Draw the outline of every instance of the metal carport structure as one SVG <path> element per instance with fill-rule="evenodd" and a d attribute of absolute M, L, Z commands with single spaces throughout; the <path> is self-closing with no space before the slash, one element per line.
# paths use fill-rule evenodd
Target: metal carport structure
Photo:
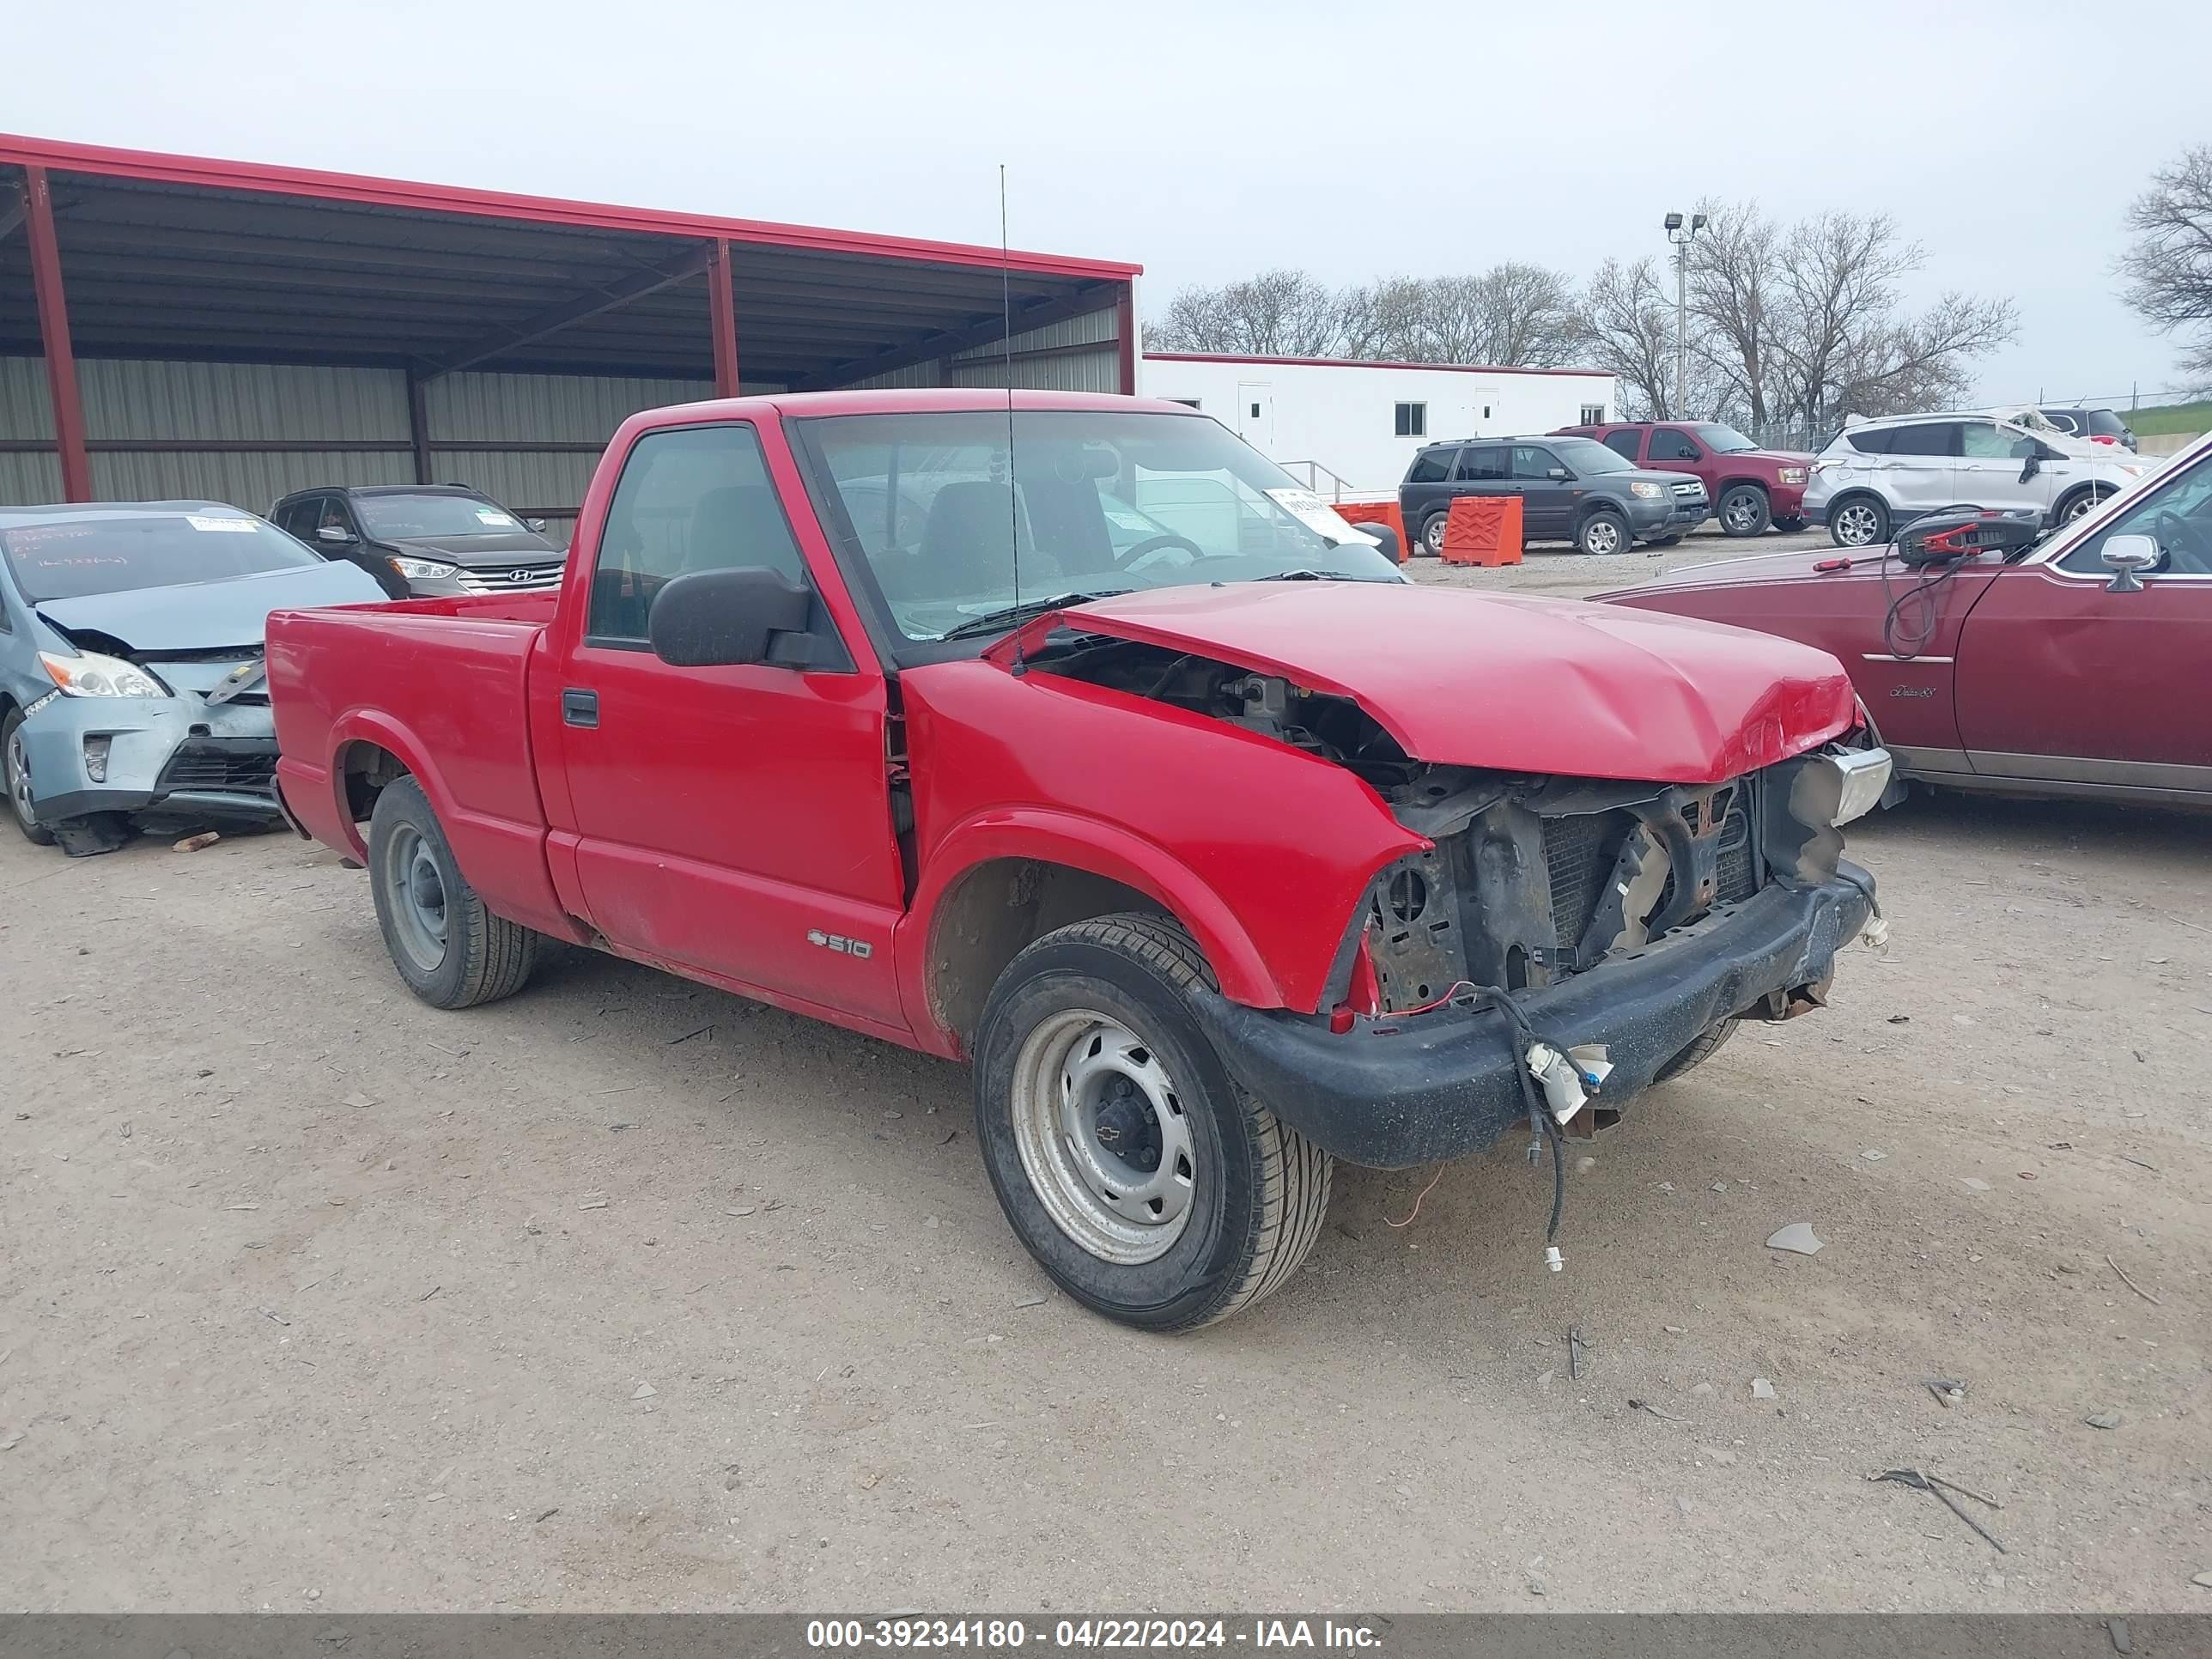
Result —
<path fill-rule="evenodd" d="M 522 512 L 569 518 L 601 441 L 635 408 L 712 395 L 889 384 L 1015 385 L 1134 392 L 1138 265 L 998 249 L 0 136 L 0 501 L 202 495 L 261 510 L 282 490 L 331 483 L 421 482 L 465 476 Z"/>

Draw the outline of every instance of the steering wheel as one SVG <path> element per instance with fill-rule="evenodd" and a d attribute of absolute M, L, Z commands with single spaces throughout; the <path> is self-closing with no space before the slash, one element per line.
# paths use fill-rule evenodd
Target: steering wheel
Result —
<path fill-rule="evenodd" d="M 2212 565 L 2212 539 L 2202 530 L 2179 514 L 2170 509 L 2162 509 L 2155 514 L 2153 522 L 2160 546 L 2166 551 L 2166 565 L 2172 566 L 2172 552 L 2177 546 L 2186 548 L 2196 560 Z"/>
<path fill-rule="evenodd" d="M 1116 562 L 1122 570 L 1134 570 L 1172 548 L 1186 549 L 1189 556 L 1186 562 L 1192 562 L 1204 559 L 1206 556 L 1204 550 L 1188 538 L 1170 532 L 1150 537 L 1136 544 L 1124 552 Z"/>

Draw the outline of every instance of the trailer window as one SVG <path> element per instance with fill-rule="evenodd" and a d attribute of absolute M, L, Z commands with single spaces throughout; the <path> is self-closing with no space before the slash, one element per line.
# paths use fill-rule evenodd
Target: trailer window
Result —
<path fill-rule="evenodd" d="M 1426 431 L 1426 404 L 1417 402 L 1400 402 L 1395 404 L 1395 435 L 1401 437 L 1424 437 Z"/>

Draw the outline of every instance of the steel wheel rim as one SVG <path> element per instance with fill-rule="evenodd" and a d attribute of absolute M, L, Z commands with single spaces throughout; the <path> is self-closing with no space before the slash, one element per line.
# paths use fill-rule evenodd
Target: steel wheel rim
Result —
<path fill-rule="evenodd" d="M 1836 516 L 1835 526 L 1838 540 L 1848 545 L 1864 545 L 1873 541 L 1875 532 L 1875 521 L 1873 508 L 1863 505 L 1854 504 L 1844 508 Z"/>
<path fill-rule="evenodd" d="M 1439 556 L 1447 527 L 1446 520 L 1441 516 L 1431 520 L 1424 532 L 1423 539 L 1429 554 Z"/>
<path fill-rule="evenodd" d="M 2070 523 L 2087 514 L 2097 504 L 2100 498 L 2093 493 L 2079 497 L 2069 508 L 2065 516 L 2065 521 Z"/>
<path fill-rule="evenodd" d="M 9 735 L 5 757 L 8 790 L 12 807 L 21 823 L 27 827 L 36 826 L 30 773 L 19 729 Z"/>
<path fill-rule="evenodd" d="M 1121 1023 L 1095 1011 L 1073 1008 L 1048 1017 L 1028 1034 L 1014 1062 L 1011 1105 L 1016 1146 L 1031 1189 L 1054 1224 L 1087 1254 L 1114 1265 L 1135 1266 L 1155 1261 L 1174 1246 L 1188 1226 L 1195 1189 L 1196 1140 L 1170 1075 L 1149 1046 Z"/>
<path fill-rule="evenodd" d="M 422 971 L 434 971 L 444 961 L 447 946 L 449 903 L 443 875 L 424 837 L 410 825 L 397 828 L 386 844 L 381 872 L 396 933 L 405 953 Z"/>
<path fill-rule="evenodd" d="M 1725 524 L 1730 529 L 1747 531 L 1755 525 L 1758 514 L 1755 501 L 1748 497 L 1738 496 L 1731 499 L 1726 509 Z"/>
<path fill-rule="evenodd" d="M 1587 526 L 1584 534 L 1585 549 L 1593 555 L 1610 555 L 1619 550 L 1620 538 L 1619 529 L 1608 520 L 1596 520 Z"/>

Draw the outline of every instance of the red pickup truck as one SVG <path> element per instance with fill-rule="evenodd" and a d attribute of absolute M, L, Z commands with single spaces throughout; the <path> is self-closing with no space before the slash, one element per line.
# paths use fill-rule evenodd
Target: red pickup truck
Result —
<path fill-rule="evenodd" d="M 1070 1294 L 1131 1325 L 1178 1330 L 1223 1317 L 1289 1279 L 1321 1229 L 1334 1158 L 1401 1168 L 1477 1151 L 1522 1123 L 1551 1147 L 1611 1121 L 1637 1089 L 1703 1060 L 1744 1016 L 1780 1018 L 1816 1004 L 1875 899 L 1837 829 L 1879 794 L 1887 757 L 1861 746 L 1850 684 L 1825 652 L 1735 629 L 1611 608 L 1413 586 L 1361 539 L 1335 537 L 1280 470 L 1187 407 L 1110 397 L 946 390 L 769 396 L 647 411 L 622 426 L 590 487 L 560 591 L 276 613 L 267 629 L 283 803 L 296 828 L 364 863 L 392 963 L 425 1001 L 457 1009 L 519 991 L 544 940 L 597 948 L 974 1066 L 979 1146 L 1002 1206 L 1024 1244 Z"/>
<path fill-rule="evenodd" d="M 1692 474 L 1703 480 L 1724 534 L 1736 538 L 1760 535 L 1774 526 L 1792 531 L 1802 526 L 1804 495 L 1813 457 L 1807 453 L 1765 450 L 1734 428 L 1717 422 L 1618 422 L 1560 428 L 1553 435 L 1582 435 L 1600 441 L 1631 462 L 1650 468 Z"/>

